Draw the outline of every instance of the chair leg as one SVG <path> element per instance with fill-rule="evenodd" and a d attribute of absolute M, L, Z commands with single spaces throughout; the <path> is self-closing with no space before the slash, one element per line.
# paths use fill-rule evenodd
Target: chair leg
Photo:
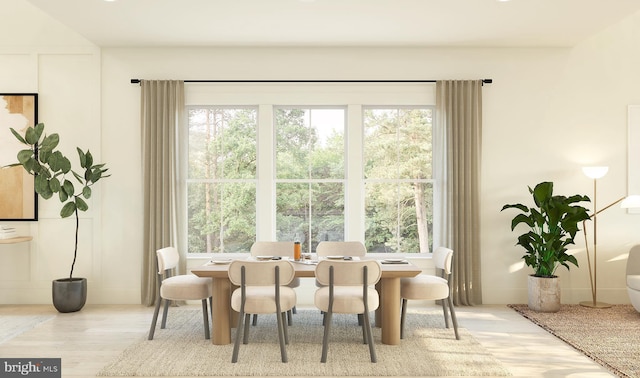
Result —
<path fill-rule="evenodd" d="M 293 314 L 297 314 L 297 308 L 295 306 L 292 308 L 292 312 Z"/>
<path fill-rule="evenodd" d="M 253 314 L 253 316 L 252 325 L 255 326 L 257 325 L 257 314 Z"/>
<path fill-rule="evenodd" d="M 363 325 L 363 314 L 357 314 L 358 321 L 358 325 L 361 326 Z"/>
<path fill-rule="evenodd" d="M 287 322 L 288 326 L 292 326 L 293 325 L 292 318 L 292 314 L 293 314 L 292 310 L 290 310 L 286 312 Z"/>
<path fill-rule="evenodd" d="M 405 322 L 406 316 L 407 303 L 407 299 L 403 298 L 402 300 L 401 309 L 401 317 L 400 334 L 400 338 L 403 339 L 404 337 Z"/>
<path fill-rule="evenodd" d="M 240 340 L 242 336 L 243 325 L 243 321 L 245 316 L 243 309 L 241 309 L 241 310 L 238 317 L 238 322 L 236 330 L 236 338 L 234 344 L 233 352 L 232 357 L 232 363 L 236 363 L 238 359 L 238 355 L 240 343 Z"/>
<path fill-rule="evenodd" d="M 203 315 L 204 325 L 205 339 L 210 339 L 210 336 L 209 321 L 207 299 L 203 299 L 202 301 L 202 305 Z"/>
<path fill-rule="evenodd" d="M 210 313 L 209 315 L 212 321 L 213 321 L 213 302 L 212 297 L 209 297 L 208 299 L 209 303 Z"/>
<path fill-rule="evenodd" d="M 447 300 L 445 299 L 441 299 L 441 301 L 444 317 L 445 324 L 445 328 L 450 328 L 449 322 L 449 318 L 447 308 Z"/>
<path fill-rule="evenodd" d="M 276 314 L 276 315 L 278 330 L 278 336 L 281 352 L 281 358 L 283 363 L 286 363 L 288 361 L 285 343 L 284 336 L 284 329 L 285 325 L 284 320 L 283 313 Z"/>
<path fill-rule="evenodd" d="M 328 344 L 331 324 L 332 314 L 331 312 L 325 312 L 324 315 L 325 315 L 324 322 L 324 329 L 323 342 L 321 360 L 322 363 L 326 363 L 328 351 Z"/>
<path fill-rule="evenodd" d="M 157 299 L 156 297 L 156 303 L 153 316 L 151 325 L 148 337 L 148 340 L 152 340 L 154 336 L 155 331 L 157 322 L 157 320 L 159 313 L 160 305 L 161 307 L 162 298 L 158 297 Z"/>
<path fill-rule="evenodd" d="M 286 325 L 283 327 L 285 343 L 287 345 L 289 344 L 288 327 L 290 325 Z M 288 312 L 286 316 L 283 312 L 280 316 L 282 317 L 283 323 L 283 324 L 287 324 L 283 322 L 285 322 L 285 318 L 286 318 L 288 314 Z"/>
<path fill-rule="evenodd" d="M 368 338 L 364 322 L 364 319 L 363 314 L 358 314 L 358 325 L 362 328 L 363 338 L 363 344 L 367 344 L 368 342 Z"/>
<path fill-rule="evenodd" d="M 369 347 L 371 362 L 376 364 L 377 360 L 375 349 L 375 346 L 373 340 L 371 327 L 369 314 L 370 313 L 366 312 L 363 315 L 363 329 L 364 329 L 367 336 L 367 342 L 369 345 Z"/>
<path fill-rule="evenodd" d="M 458 326 L 454 308 L 453 303 L 452 297 L 450 295 L 447 300 L 448 300 L 449 304 L 449 311 L 450 311 L 456 339 L 459 340 L 460 338 L 458 332 Z"/>
<path fill-rule="evenodd" d="M 161 329 L 165 329 L 166 328 L 166 324 L 168 313 L 168 309 L 171 301 L 165 299 L 165 301 L 163 313 L 163 318 L 161 324 Z"/>
<path fill-rule="evenodd" d="M 244 327 L 243 344 L 248 344 L 249 334 L 250 327 L 249 326 L 250 317 L 251 315 L 250 314 L 246 314 L 245 317 Z"/>

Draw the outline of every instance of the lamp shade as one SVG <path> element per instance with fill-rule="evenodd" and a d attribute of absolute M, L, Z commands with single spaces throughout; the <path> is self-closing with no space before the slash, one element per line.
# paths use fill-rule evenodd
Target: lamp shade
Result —
<path fill-rule="evenodd" d="M 584 174 L 588 177 L 594 179 L 598 179 L 604 177 L 608 171 L 608 167 L 606 166 L 591 166 L 589 167 L 583 167 L 582 169 Z"/>
<path fill-rule="evenodd" d="M 640 195 L 630 195 L 623 200 L 621 204 L 621 208 L 640 208 Z"/>

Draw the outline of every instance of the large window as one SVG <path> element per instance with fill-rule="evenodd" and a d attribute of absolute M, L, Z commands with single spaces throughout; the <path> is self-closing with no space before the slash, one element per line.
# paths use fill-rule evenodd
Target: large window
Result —
<path fill-rule="evenodd" d="M 432 134 L 434 85 L 347 85 L 317 84 L 313 85 L 229 86 L 203 84 L 185 86 L 189 120 L 188 153 L 181 157 L 188 160 L 188 173 L 185 178 L 188 249 L 190 254 L 247 252 L 256 240 L 301 241 L 304 251 L 314 252 L 318 243 L 325 240 L 359 240 L 364 242 L 369 252 L 411 253 L 431 251 L 433 229 L 438 220 L 433 217 L 435 179 L 432 173 L 433 150 L 440 147 L 433 144 Z"/>
<path fill-rule="evenodd" d="M 188 253 L 208 253 L 246 251 L 255 240 L 256 230 L 256 149 L 257 109 L 251 108 L 198 107 L 188 109 L 189 133 L 187 193 L 188 213 Z"/>
<path fill-rule="evenodd" d="M 368 252 L 430 252 L 432 248 L 431 234 L 433 227 L 432 135 L 432 109 L 428 108 L 365 108 L 364 113 L 364 160 L 365 216 L 366 222 L 365 241 Z"/>
<path fill-rule="evenodd" d="M 275 109 L 276 155 L 276 224 L 278 240 L 301 241 L 303 251 L 314 251 L 318 242 L 325 240 L 344 240 L 345 150 L 344 140 L 345 122 L 345 108 L 285 108 L 279 107 Z"/>

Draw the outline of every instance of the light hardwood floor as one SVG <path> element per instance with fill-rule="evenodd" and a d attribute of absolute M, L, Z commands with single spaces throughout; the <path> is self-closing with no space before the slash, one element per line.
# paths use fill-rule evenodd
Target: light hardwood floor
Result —
<path fill-rule="evenodd" d="M 80 312 L 60 315 L 51 305 L 0 305 L 0 316 L 21 316 L 44 315 L 52 318 L 36 326 L 0 343 L 0 358 L 62 358 L 62 377 L 92 377 L 130 344 L 147 334 L 153 312 L 152 308 L 134 305 L 88 305 Z M 459 325 L 470 331 L 474 337 L 496 356 L 515 377 L 578 377 L 582 378 L 615 377 L 599 365 L 540 328 L 528 321 L 506 306 L 480 306 L 476 307 L 457 307 Z M 0 334 L 0 340 L 7 338 Z"/>

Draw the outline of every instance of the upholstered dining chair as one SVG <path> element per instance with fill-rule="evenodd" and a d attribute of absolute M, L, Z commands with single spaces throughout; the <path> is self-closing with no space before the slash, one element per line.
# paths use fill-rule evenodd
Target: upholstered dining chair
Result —
<path fill-rule="evenodd" d="M 451 286 L 449 281 L 452 273 L 452 264 L 453 250 L 443 247 L 439 247 L 435 249 L 432 257 L 436 270 L 441 272 L 441 276 L 422 274 L 415 277 L 401 279 L 401 296 L 402 300 L 401 317 L 401 338 L 404 338 L 404 333 L 407 304 L 407 300 L 441 300 L 443 309 L 445 323 L 445 327 L 449 329 L 449 319 L 448 310 L 450 313 L 456 339 L 460 339 L 458 332 L 457 321 L 453 304 L 452 297 Z"/>
<path fill-rule="evenodd" d="M 365 245 L 359 241 L 321 241 L 316 248 L 316 253 L 319 258 L 325 258 L 331 256 L 360 257 L 366 256 L 367 252 Z M 358 314 L 358 325 L 363 326 L 362 320 L 363 322 L 362 314 Z M 320 287 L 323 286 L 316 279 L 316 287 Z"/>
<path fill-rule="evenodd" d="M 636 311 L 640 312 L 640 245 L 636 245 L 631 248 L 628 257 L 626 271 L 626 280 L 629 298 Z"/>
<path fill-rule="evenodd" d="M 250 253 L 252 257 L 263 256 L 288 257 L 293 259 L 294 242 L 290 241 L 257 241 L 251 246 Z M 300 278 L 296 277 L 287 285 L 290 287 L 295 288 L 300 286 Z M 296 313 L 296 307 L 292 307 L 294 308 L 287 312 L 288 324 L 292 326 L 292 313 Z M 257 325 L 257 314 L 254 314 L 252 324 Z"/>
<path fill-rule="evenodd" d="M 156 251 L 158 272 L 158 293 L 153 318 L 148 337 L 148 340 L 152 340 L 154 336 L 161 304 L 164 300 L 164 305 L 163 316 L 160 328 L 165 330 L 169 305 L 171 301 L 201 300 L 202 304 L 205 338 L 210 339 L 208 307 L 207 299 L 212 306 L 212 291 L 213 293 L 212 280 L 209 278 L 196 276 L 192 274 L 177 275 L 173 275 L 174 268 L 176 268 L 179 262 L 179 253 L 175 247 L 166 247 Z"/>
<path fill-rule="evenodd" d="M 316 307 L 325 313 L 324 332 L 321 360 L 324 364 L 327 360 L 329 339 L 332 317 L 334 313 L 345 314 L 363 314 L 362 326 L 364 343 L 368 344 L 371 362 L 377 362 L 370 321 L 369 312 L 377 309 L 379 305 L 379 294 L 373 286 L 381 279 L 381 264 L 375 260 L 346 261 L 342 260 L 322 260 L 317 265 L 315 271 L 316 278 L 321 286 L 315 291 L 314 302 Z"/>
<path fill-rule="evenodd" d="M 288 334 L 285 320 L 286 312 L 294 307 L 296 303 L 296 293 L 294 289 L 287 286 L 293 279 L 295 275 L 295 269 L 292 262 L 285 260 L 252 261 L 246 260 L 237 260 L 230 263 L 228 273 L 231 284 L 240 286 L 233 291 L 231 298 L 231 308 L 239 313 L 232 358 L 233 363 L 237 362 L 239 351 L 240 339 L 242 338 L 244 344 L 248 344 L 250 314 L 276 314 L 278 337 L 280 345 L 282 362 L 287 362 L 287 356 L 285 344 L 288 344 Z"/>
<path fill-rule="evenodd" d="M 319 258 L 325 258 L 329 256 L 339 256 L 362 257 L 366 256 L 367 250 L 363 243 L 356 241 L 321 241 L 316 248 L 316 253 Z M 322 286 L 316 279 L 316 286 L 318 287 Z"/>
<path fill-rule="evenodd" d="M 366 256 L 367 250 L 363 243 L 356 241 L 323 241 L 318 244 L 316 248 L 316 252 L 318 257 L 325 257 L 334 255 L 345 256 L 358 257 L 362 257 Z"/>

